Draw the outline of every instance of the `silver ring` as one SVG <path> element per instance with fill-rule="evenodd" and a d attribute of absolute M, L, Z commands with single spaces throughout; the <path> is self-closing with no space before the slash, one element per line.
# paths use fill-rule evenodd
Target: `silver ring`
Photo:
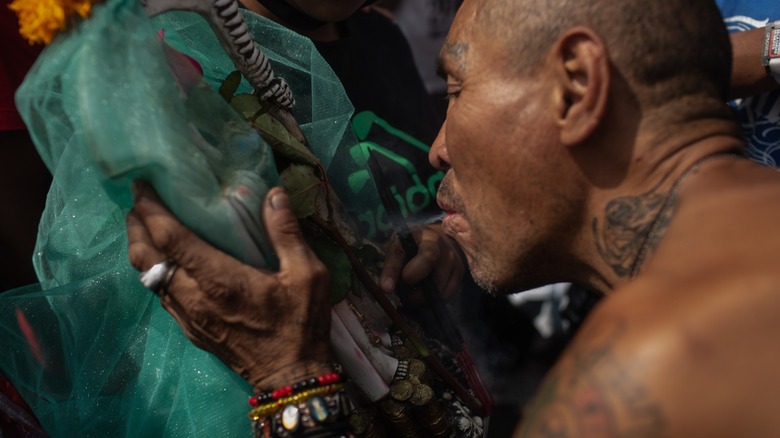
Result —
<path fill-rule="evenodd" d="M 140 280 L 143 285 L 160 297 L 169 284 L 178 266 L 168 259 L 164 261 L 156 264 L 149 269 L 140 273 Z"/>

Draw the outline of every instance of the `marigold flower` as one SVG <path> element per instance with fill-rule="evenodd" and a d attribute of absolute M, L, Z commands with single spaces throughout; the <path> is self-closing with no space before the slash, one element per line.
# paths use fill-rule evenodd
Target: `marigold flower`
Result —
<path fill-rule="evenodd" d="M 86 18 L 90 15 L 92 4 L 97 3 L 97 1 L 91 0 L 72 0 L 71 9 L 78 14 L 81 18 Z"/>
<path fill-rule="evenodd" d="M 9 7 L 11 10 L 15 11 L 19 19 L 20 29 L 20 34 L 32 44 L 40 43 L 49 44 L 58 32 L 65 29 L 73 16 L 77 15 L 83 18 L 88 17 L 91 11 L 91 6 L 101 0 L 13 0 Z"/>

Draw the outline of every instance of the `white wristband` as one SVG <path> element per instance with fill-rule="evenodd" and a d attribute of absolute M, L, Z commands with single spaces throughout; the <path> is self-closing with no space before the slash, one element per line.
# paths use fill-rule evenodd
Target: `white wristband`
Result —
<path fill-rule="evenodd" d="M 767 70 L 768 73 L 780 84 L 780 21 L 776 21 L 772 23 L 768 23 L 766 27 L 762 63 Z"/>

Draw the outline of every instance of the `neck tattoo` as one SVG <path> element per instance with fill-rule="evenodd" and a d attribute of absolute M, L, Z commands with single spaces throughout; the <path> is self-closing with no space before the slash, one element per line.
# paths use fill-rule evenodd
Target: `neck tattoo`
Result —
<path fill-rule="evenodd" d="M 706 156 L 696 161 L 675 180 L 669 192 L 666 196 L 647 233 L 638 251 L 630 270 L 630 278 L 636 277 L 646 260 L 649 254 L 657 245 L 664 233 L 666 226 L 671 218 L 676 203 L 677 193 L 680 187 L 687 177 L 698 170 L 702 165 L 715 159 L 724 158 L 744 158 L 744 156 L 736 153 L 717 153 L 717 154 Z"/>

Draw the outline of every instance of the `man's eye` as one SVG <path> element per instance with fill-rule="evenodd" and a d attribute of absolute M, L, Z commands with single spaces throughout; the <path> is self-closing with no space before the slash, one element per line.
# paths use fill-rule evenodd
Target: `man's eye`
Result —
<path fill-rule="evenodd" d="M 460 94 L 460 90 L 456 91 L 451 91 L 453 92 L 448 91 L 445 96 L 444 99 L 448 101 L 449 101 L 459 96 Z"/>

